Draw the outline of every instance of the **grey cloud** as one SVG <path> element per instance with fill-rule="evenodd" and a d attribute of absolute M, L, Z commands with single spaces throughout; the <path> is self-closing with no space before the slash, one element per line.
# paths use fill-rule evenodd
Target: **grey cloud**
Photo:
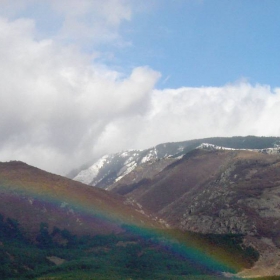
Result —
<path fill-rule="evenodd" d="M 277 122 L 280 118 L 280 89 L 275 89 L 262 85 L 252 85 L 244 81 L 219 87 L 184 88 L 157 90 L 155 86 L 160 74 L 147 67 L 136 67 L 127 77 L 103 65 L 92 62 L 92 57 L 84 54 L 71 45 L 63 45 L 57 38 L 40 40 L 36 37 L 36 23 L 29 19 L 10 20 L 0 18 L 0 137 L 0 160 L 21 160 L 49 171 L 62 174 L 104 154 L 132 148 L 146 148 L 159 143 L 211 136 L 253 135 L 280 135 L 280 126 Z M 104 11 L 101 15 L 108 24 L 104 33 L 118 37 L 117 29 L 123 20 L 129 19 L 131 10 L 125 8 L 126 1 L 117 1 L 109 0 L 104 2 Z M 92 10 L 97 1 L 84 1 L 80 11 L 73 15 L 63 6 L 54 8 L 72 21 L 79 21 L 80 15 L 85 15 L 87 4 Z M 114 3 L 120 10 L 115 16 L 106 7 L 106 3 Z M 95 28 L 99 23 L 91 23 L 90 28 Z M 67 21 L 65 27 L 70 33 L 70 26 Z M 78 1 L 72 1 L 74 6 Z"/>
<path fill-rule="evenodd" d="M 129 118 L 136 114 L 145 114 L 148 108 L 151 92 L 160 74 L 146 67 L 134 68 L 130 76 L 124 77 L 120 74 L 95 64 L 89 64 L 87 57 L 69 47 L 62 46 L 51 40 L 39 41 L 34 39 L 34 26 L 31 20 L 21 20 L 12 22 L 5 20 L 0 20 L 0 40 L 5 42 L 6 46 L 2 46 L 0 51 L 4 61 L 0 63 L 0 75 L 1 97 L 0 108 L 1 112 L 0 131 L 0 149 L 2 156 L 2 160 L 15 159 L 21 159 L 55 172 L 65 172 L 74 165 L 79 165 L 91 158 L 93 148 L 107 125 L 114 120 L 120 118 Z"/>

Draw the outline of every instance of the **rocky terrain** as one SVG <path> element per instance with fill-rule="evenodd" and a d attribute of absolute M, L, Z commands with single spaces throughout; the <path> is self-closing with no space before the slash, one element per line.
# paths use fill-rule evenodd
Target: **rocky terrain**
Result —
<path fill-rule="evenodd" d="M 127 232 L 136 227 L 139 233 L 144 229 L 164 229 L 164 232 L 177 232 L 188 245 L 190 235 L 194 237 L 191 243 L 198 238 L 211 244 L 208 254 L 214 253 L 217 240 L 221 238 L 219 245 L 226 245 L 228 255 L 237 250 L 248 263 L 235 276 L 247 278 L 254 277 L 280 275 L 280 155 L 279 138 L 251 137 L 215 138 L 196 140 L 177 143 L 162 144 L 144 151 L 128 151 L 105 156 L 86 169 L 80 172 L 75 178 L 83 183 L 52 174 L 18 161 L 0 163 L 0 221 L 7 232 L 2 233 L 7 237 L 10 231 L 17 236 L 19 224 L 22 233 L 41 246 L 45 241 L 46 236 L 52 240 L 52 244 L 58 244 L 66 250 L 72 236 L 109 236 L 113 233 L 122 240 Z M 137 259 L 141 258 L 141 247 L 137 252 Z M 147 253 L 155 246 L 149 243 Z M 84 184 L 97 184 L 98 188 Z M 7 257 L 7 253 L 2 250 L 3 256 Z M 230 243 L 236 239 L 238 243 Z"/>
<path fill-rule="evenodd" d="M 244 244 L 250 244 L 261 252 L 260 260 L 255 267 L 240 275 L 280 275 L 279 263 L 280 259 L 280 160 L 277 148 L 259 151 L 236 150 L 216 148 L 210 145 L 204 145 L 199 149 L 193 150 L 182 158 L 172 162 L 164 169 L 159 168 L 159 162 L 151 163 L 150 166 L 144 165 L 140 166 L 132 173 L 110 187 L 111 192 L 123 195 L 128 203 L 133 204 L 139 208 L 146 209 L 159 219 L 163 221 L 170 227 L 192 232 L 223 234 L 227 233 L 234 234 L 243 234 L 245 238 Z M 145 172 L 145 168 L 149 170 L 156 170 L 159 172 L 151 173 Z"/>

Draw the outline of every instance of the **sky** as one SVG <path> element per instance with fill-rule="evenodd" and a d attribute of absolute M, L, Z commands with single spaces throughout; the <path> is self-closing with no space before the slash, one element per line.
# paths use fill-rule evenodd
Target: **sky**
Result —
<path fill-rule="evenodd" d="M 20 160 L 53 173 L 64 175 L 86 163 L 92 162 L 105 154 L 131 149 L 145 149 L 161 143 L 217 136 L 280 136 L 280 2 L 276 0 L 79 0 L 0 0 L 0 161 Z"/>

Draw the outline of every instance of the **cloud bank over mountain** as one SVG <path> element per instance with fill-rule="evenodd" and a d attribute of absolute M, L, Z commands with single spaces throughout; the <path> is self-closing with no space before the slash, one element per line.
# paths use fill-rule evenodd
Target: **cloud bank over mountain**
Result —
<path fill-rule="evenodd" d="M 98 51 L 85 52 L 80 44 L 89 39 L 93 45 L 110 41 L 115 44 L 126 43 L 119 30 L 123 21 L 128 21 L 133 15 L 133 9 L 129 5 L 131 1 L 104 0 L 97 11 L 96 1 L 66 1 L 42 1 L 59 19 L 55 35 L 41 36 L 37 20 L 27 16 L 26 7 L 30 5 L 39 5 L 37 1 L 30 0 L 16 10 L 10 5 L 18 1 L 2 1 L 0 5 L 3 9 L 0 21 L 0 92 L 0 108 L 1 112 L 0 125 L 0 160 L 22 160 L 52 172 L 64 174 L 73 168 L 104 154 L 130 148 L 145 148 L 162 142 L 175 141 L 214 136 L 250 135 L 280 135 L 280 126 L 276 123 L 280 118 L 280 88 L 273 89 L 266 85 L 252 84 L 242 81 L 220 87 L 201 87 L 195 88 L 185 87 L 174 89 L 157 89 L 157 84 L 162 74 L 146 65 L 135 66 L 128 75 L 98 61 Z"/>

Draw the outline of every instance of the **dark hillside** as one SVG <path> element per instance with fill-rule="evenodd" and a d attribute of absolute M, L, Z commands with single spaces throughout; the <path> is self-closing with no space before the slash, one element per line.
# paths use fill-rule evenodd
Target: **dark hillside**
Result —
<path fill-rule="evenodd" d="M 81 183 L 37 169 L 21 162 L 9 162 L 7 163 L 0 163 L 0 214 L 7 218 L 14 219 L 18 221 L 25 232 L 29 234 L 33 237 L 37 235 L 41 223 L 47 223 L 51 232 L 54 227 L 68 230 L 76 234 L 108 234 L 112 232 L 120 232 L 122 224 L 139 223 L 149 226 L 153 224 L 141 214 L 135 211 L 130 207 L 125 205 L 122 198 L 97 188 L 90 187 Z"/>

